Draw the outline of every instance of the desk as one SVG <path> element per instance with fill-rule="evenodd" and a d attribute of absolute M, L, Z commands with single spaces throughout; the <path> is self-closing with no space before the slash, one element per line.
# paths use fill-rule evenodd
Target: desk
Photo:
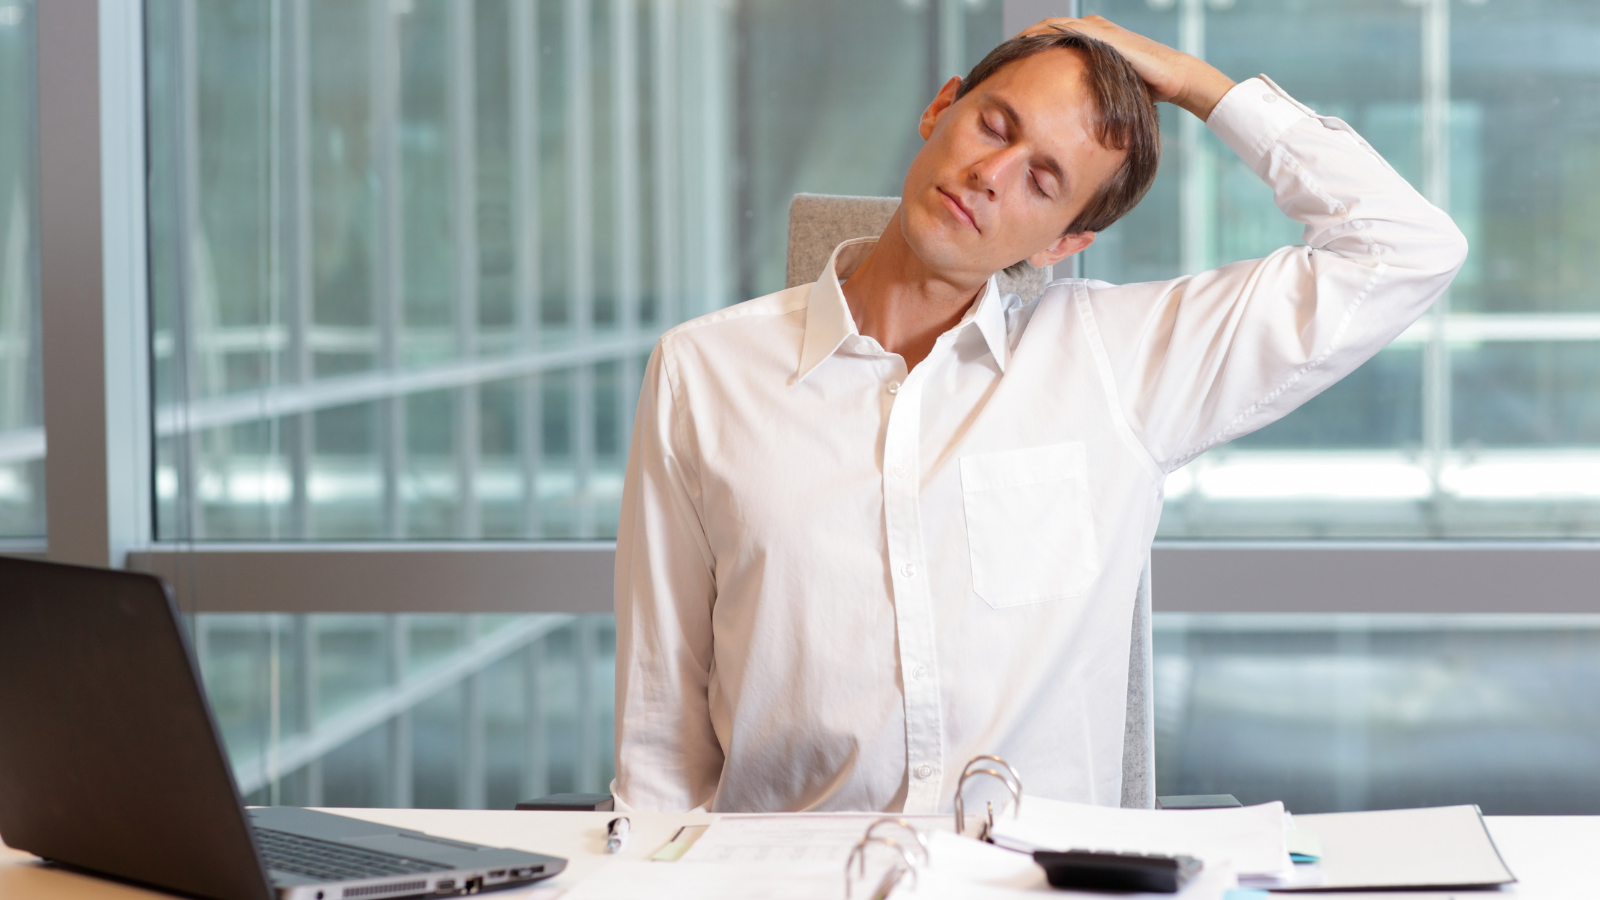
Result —
<path fill-rule="evenodd" d="M 605 827 L 612 813 L 356 809 L 335 812 L 467 841 L 518 848 L 568 858 L 568 869 L 539 888 L 484 895 L 505 900 L 546 897 L 574 884 L 614 858 L 645 858 L 667 841 L 679 826 L 714 822 L 714 814 L 630 814 L 632 833 L 626 851 L 616 856 L 605 854 Z M 1502 892 L 1522 899 L 1553 900 L 1600 894 L 1600 877 L 1595 876 L 1591 855 L 1600 844 L 1600 816 L 1584 817 L 1487 817 L 1488 826 L 1509 867 L 1521 881 Z M 44 866 L 29 855 L 0 846 L 0 898 L 7 900 L 153 900 L 167 895 Z M 1420 893 L 1408 895 L 1418 900 L 1437 895 Z M 1468 896 L 1485 897 L 1484 892 L 1470 892 Z M 1320 900 L 1317 894 L 1309 894 L 1306 900 Z"/>

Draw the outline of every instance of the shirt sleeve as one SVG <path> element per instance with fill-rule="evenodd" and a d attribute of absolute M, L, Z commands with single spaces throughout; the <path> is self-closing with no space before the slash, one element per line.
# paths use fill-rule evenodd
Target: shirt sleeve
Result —
<path fill-rule="evenodd" d="M 615 578 L 616 642 L 616 780 L 612 788 L 621 806 L 646 811 L 681 811 L 709 807 L 719 783 L 724 757 L 711 723 L 708 696 L 713 660 L 711 613 L 715 595 L 713 558 L 701 524 L 694 455 L 683 451 L 682 409 L 674 394 L 663 342 L 652 353 L 642 384 L 626 474 L 618 532 Z"/>
<path fill-rule="evenodd" d="M 1173 470 L 1211 447 L 1260 428 L 1281 417 L 1354 370 L 1399 335 L 1445 291 L 1467 255 L 1466 239 L 1446 214 L 1429 203 L 1342 120 L 1316 115 L 1263 76 L 1237 84 L 1213 110 L 1207 125 L 1271 188 L 1280 211 L 1304 225 L 1303 245 L 1285 247 L 1264 257 L 1169 281 L 1117 286 L 1090 281 L 1083 294 L 1105 348 L 1118 399 L 1135 434 L 1163 472 Z"/>

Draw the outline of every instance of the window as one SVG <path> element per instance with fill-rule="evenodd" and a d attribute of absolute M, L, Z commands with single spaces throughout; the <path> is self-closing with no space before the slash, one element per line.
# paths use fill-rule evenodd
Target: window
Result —
<path fill-rule="evenodd" d="M 603 788 L 609 775 L 609 557 L 639 369 L 659 333 L 686 318 L 782 287 L 786 205 L 796 191 L 893 195 L 916 148 L 915 116 L 941 82 L 976 63 L 1025 4 L 1005 0 L 247 0 L 102 5 L 99 60 L 131 77 L 102 79 L 106 201 L 108 354 L 128 353 L 133 411 L 102 395 L 80 406 L 110 428 L 111 504 L 150 498 L 150 515 L 114 515 L 108 559 L 164 573 L 183 602 L 241 783 L 256 802 L 502 805 L 518 794 Z M 1280 423 L 1202 458 L 1172 477 L 1163 538 L 1596 537 L 1594 243 L 1595 11 L 1576 0 L 1353 0 L 1332 6 L 1269 0 L 1086 0 L 1084 7 L 1214 61 L 1237 78 L 1265 71 L 1310 105 L 1347 119 L 1466 230 L 1475 252 L 1441 309 L 1350 378 Z M 1162 790 L 1256 790 L 1210 777 L 1226 759 L 1263 761 L 1302 733 L 1332 734 L 1340 754 L 1313 756 L 1294 777 L 1337 785 L 1333 795 L 1296 795 L 1301 810 L 1449 798 L 1491 759 L 1548 749 L 1552 772 L 1572 773 L 1590 728 L 1576 693 L 1527 715 L 1481 703 L 1475 732 L 1407 687 L 1404 708 L 1381 707 L 1383 678 L 1439 685 L 1438 697 L 1530 697 L 1542 673 L 1587 684 L 1579 659 L 1594 623 L 1576 618 L 1336 618 L 1366 601 L 1337 578 L 1315 588 L 1330 608 L 1304 619 L 1157 615 Z M 40 390 L 38 346 L 65 357 L 99 350 L 38 337 L 32 4 L 0 0 L 0 117 L 0 373 L 0 540 L 44 534 L 42 402 L 58 414 L 81 404 Z M 1197 122 L 1165 109 L 1167 158 L 1151 197 L 1082 259 L 1083 274 L 1115 281 L 1165 278 L 1296 240 L 1260 185 Z M 1570 604 L 1593 551 L 1574 543 L 1509 552 L 1511 580 L 1540 597 L 1473 583 L 1404 602 L 1442 612 Z M 1158 609 L 1275 609 L 1286 585 L 1162 577 L 1163 560 L 1233 552 L 1200 540 L 1157 548 Z M 1483 737 L 1484 754 L 1453 757 L 1430 793 L 1406 792 L 1412 769 L 1375 772 L 1359 751 L 1389 742 Z M 1420 543 L 1394 552 L 1422 569 L 1459 568 Z M 1308 664 L 1332 676 L 1297 687 L 1282 676 Z M 81 548 L 95 529 L 57 515 Z M 1556 791 L 1538 788 L 1539 809 L 1563 809 Z M 56 52 L 97 45 L 57 36 Z"/>
<path fill-rule="evenodd" d="M 1600 525 L 1600 342 L 1594 248 L 1600 236 L 1590 209 L 1600 177 L 1600 108 L 1595 99 L 1600 72 L 1578 60 L 1591 58 L 1600 8 L 1572 0 L 1431 0 L 1301 5 L 1262 0 L 1088 0 L 1088 9 L 1206 58 L 1237 79 L 1264 72 L 1318 112 L 1345 118 L 1428 198 L 1451 213 L 1472 244 L 1468 262 L 1437 309 L 1356 373 L 1284 420 L 1197 459 L 1170 479 L 1162 537 L 1593 537 Z M 1297 229 L 1272 207 L 1270 191 L 1192 117 L 1170 107 L 1162 112 L 1167 154 L 1152 196 L 1085 254 L 1086 274 L 1117 282 L 1163 278 L 1261 254 L 1298 239 Z"/>
<path fill-rule="evenodd" d="M 14 544 L 21 549 L 45 537 L 44 476 L 45 438 L 42 417 L 37 232 L 34 30 L 32 4 L 17 1 L 0 3 L 0 545 Z"/>
<path fill-rule="evenodd" d="M 155 538 L 178 548 L 249 543 L 612 538 L 638 380 L 656 336 L 676 322 L 782 286 L 787 203 L 797 190 L 893 194 L 914 149 L 917 110 L 945 76 L 963 72 L 999 39 L 999 2 L 742 3 L 536 0 L 194 3 L 152 0 L 145 3 Z M 585 616 L 285 615 L 199 614 L 194 633 L 242 785 L 255 799 L 306 803 L 507 806 L 519 791 L 604 790 L 610 778 L 611 625 Z M 197 592 L 182 561 L 169 574 L 200 607 L 237 588 L 237 577 Z M 450 610 L 454 596 L 422 600 Z"/>

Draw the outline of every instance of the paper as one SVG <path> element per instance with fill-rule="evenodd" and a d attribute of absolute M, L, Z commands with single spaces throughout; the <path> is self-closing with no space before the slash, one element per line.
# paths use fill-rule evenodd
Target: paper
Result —
<path fill-rule="evenodd" d="M 1321 846 L 1321 879 L 1313 886 L 1320 889 L 1348 889 L 1441 888 L 1498 885 L 1516 880 L 1502 860 L 1474 805 L 1433 808 L 1341 813 L 1295 816 L 1296 827 L 1316 833 Z"/>
<path fill-rule="evenodd" d="M 726 815 L 712 824 L 681 859 L 685 862 L 830 862 L 841 872 L 852 850 L 873 822 L 884 817 L 880 814 L 800 814 L 796 815 Z M 953 831 L 953 818 L 945 816 L 916 816 L 907 819 L 925 835 L 938 830 Z M 914 839 L 903 829 L 882 825 L 878 833 L 902 844 L 914 843 Z"/>
<path fill-rule="evenodd" d="M 841 900 L 845 897 L 843 863 L 693 862 L 686 858 L 675 862 L 654 862 L 646 860 L 619 860 L 610 863 L 569 890 L 560 900 Z M 857 891 L 855 897 L 865 897 L 865 892 Z"/>
<path fill-rule="evenodd" d="M 1285 833 L 1287 848 L 1294 862 L 1299 863 L 1304 862 L 1308 863 L 1320 860 L 1322 853 L 1320 841 L 1315 833 L 1306 829 L 1294 828 Z"/>
<path fill-rule="evenodd" d="M 1292 872 L 1284 835 L 1284 809 L 1280 801 L 1248 807 L 1195 810 L 1154 810 L 1102 807 L 1029 797 L 1023 803 L 1020 819 L 1000 814 L 994 822 L 995 843 L 1021 850 L 1095 850 L 1193 856 L 1202 860 L 1208 868 L 1225 868 L 1244 876 L 1289 876 Z"/>

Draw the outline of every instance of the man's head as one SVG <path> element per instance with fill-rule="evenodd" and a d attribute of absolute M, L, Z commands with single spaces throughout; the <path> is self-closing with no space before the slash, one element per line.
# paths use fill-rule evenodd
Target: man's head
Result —
<path fill-rule="evenodd" d="M 1071 31 L 1008 39 L 984 58 L 964 81 L 952 78 L 924 113 L 920 131 L 926 143 L 909 168 L 902 191 L 901 230 L 913 251 L 934 271 L 976 281 L 1022 260 L 1048 266 L 1086 247 L 1096 235 L 1134 207 L 1154 181 L 1160 154 L 1158 119 L 1149 90 L 1128 61 L 1107 44 Z"/>

